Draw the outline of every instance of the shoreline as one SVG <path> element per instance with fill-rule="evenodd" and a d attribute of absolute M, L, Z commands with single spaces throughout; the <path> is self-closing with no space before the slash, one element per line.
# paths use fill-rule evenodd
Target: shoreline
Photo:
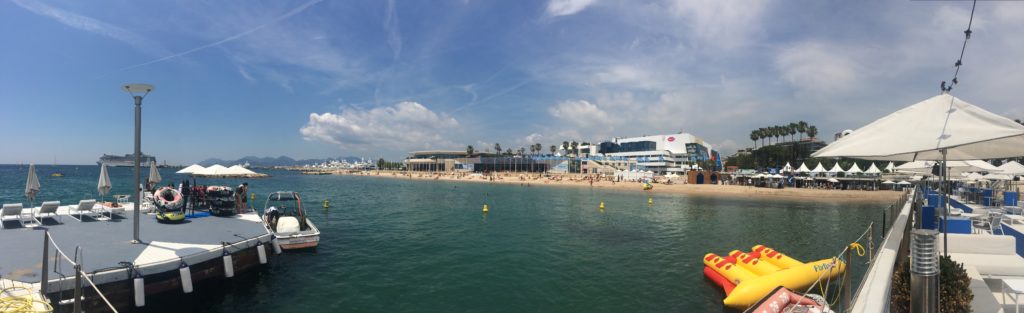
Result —
<path fill-rule="evenodd" d="M 330 175 L 359 176 L 428 181 L 483 183 L 537 186 L 558 186 L 582 188 L 586 187 L 617 191 L 650 192 L 657 194 L 686 195 L 694 195 L 714 197 L 739 197 L 751 199 L 760 198 L 811 201 L 876 202 L 890 202 L 896 200 L 903 194 L 899 191 L 883 190 L 874 191 L 856 190 L 841 190 L 798 188 L 775 189 L 740 185 L 716 185 L 674 184 L 654 183 L 653 191 L 643 191 L 640 182 L 622 182 L 596 181 L 592 183 L 579 174 L 568 174 L 545 177 L 534 174 L 521 174 L 503 173 L 495 176 L 492 181 L 489 176 L 478 174 L 450 173 L 411 173 L 395 171 L 323 171 L 313 175 Z"/>

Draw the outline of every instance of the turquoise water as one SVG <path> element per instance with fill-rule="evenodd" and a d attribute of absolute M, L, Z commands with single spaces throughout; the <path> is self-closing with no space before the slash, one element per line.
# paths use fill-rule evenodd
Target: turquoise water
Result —
<path fill-rule="evenodd" d="M 279 189 L 300 191 L 308 211 L 323 233 L 317 252 L 279 256 L 265 273 L 219 286 L 230 293 L 207 289 L 174 303 L 167 311 L 238 312 L 660 312 L 672 311 L 721 312 L 722 292 L 703 278 L 701 258 L 709 251 L 724 255 L 734 249 L 746 250 L 761 243 L 803 261 L 819 260 L 840 251 L 845 244 L 859 236 L 871 221 L 879 223 L 885 203 L 834 203 L 653 194 L 654 204 L 648 207 L 646 193 L 570 187 L 535 187 L 342 176 L 304 176 L 289 172 L 270 171 L 271 178 L 248 180 L 253 191 L 263 195 Z M 61 166 L 66 178 L 51 178 L 52 166 L 37 167 L 42 187 L 40 199 L 70 202 L 94 196 L 98 166 Z M 0 166 L 0 202 L 22 201 L 27 166 Z M 113 193 L 128 193 L 130 169 L 112 168 Z M 203 180 L 199 183 L 238 185 L 242 180 Z M 164 183 L 184 179 L 165 168 Z M 480 214 L 483 201 L 490 203 L 490 215 Z M 864 267 L 860 262 L 854 276 L 858 282 Z M 331 209 L 320 209 L 322 200 L 330 199 Z M 606 211 L 597 209 L 600 200 L 605 201 Z"/>

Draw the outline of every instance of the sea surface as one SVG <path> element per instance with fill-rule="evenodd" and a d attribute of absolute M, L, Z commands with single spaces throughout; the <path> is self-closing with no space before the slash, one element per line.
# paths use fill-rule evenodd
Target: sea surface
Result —
<path fill-rule="evenodd" d="M 150 303 L 149 309 L 166 312 L 605 312 L 722 312 L 722 291 L 702 277 L 702 257 L 710 251 L 723 255 L 734 249 L 747 250 L 757 244 L 767 245 L 801 261 L 813 261 L 834 255 L 863 232 L 871 222 L 880 223 L 887 203 L 808 201 L 716 197 L 649 193 L 584 188 L 421 181 L 376 177 L 340 176 L 306 176 L 284 171 L 264 171 L 272 177 L 260 179 L 199 179 L 199 184 L 236 186 L 246 180 L 260 197 L 277 190 L 298 190 L 309 215 L 322 231 L 320 246 L 315 252 L 282 255 L 273 259 L 271 266 L 257 274 L 237 277 L 232 281 L 198 287 L 196 294 L 171 296 Z M 40 166 L 36 166 L 42 188 L 38 199 L 75 203 L 82 198 L 96 198 L 97 166 Z M 0 202 L 26 202 L 23 192 L 28 168 L 24 165 L 0 165 Z M 129 194 L 131 168 L 110 168 L 114 194 Z M 162 169 L 163 183 L 178 182 L 188 177 L 172 173 L 177 169 Z M 855 260 L 854 281 L 859 282 L 864 270 L 864 257 Z M 66 174 L 65 178 L 49 177 L 56 169 Z M 481 214 L 482 204 L 490 204 L 490 214 Z M 252 203 L 261 210 L 263 198 Z M 324 200 L 331 201 L 328 209 L 321 208 Z"/>

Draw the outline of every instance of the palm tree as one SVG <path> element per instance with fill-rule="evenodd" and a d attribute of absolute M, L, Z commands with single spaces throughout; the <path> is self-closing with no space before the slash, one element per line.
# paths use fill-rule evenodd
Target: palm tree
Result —
<path fill-rule="evenodd" d="M 753 146 L 755 150 L 757 146 L 756 145 L 758 138 L 759 138 L 756 130 L 752 130 L 750 134 L 750 138 L 753 142 L 754 143 Z"/>
<path fill-rule="evenodd" d="M 797 124 L 797 131 L 801 134 L 800 137 L 801 142 L 802 140 L 803 134 L 806 132 L 808 125 L 805 121 L 799 121 Z"/>
<path fill-rule="evenodd" d="M 795 138 L 795 134 L 796 136 L 798 126 L 797 123 L 790 123 L 788 126 L 789 136 L 790 134 L 791 140 L 792 142 Z"/>
<path fill-rule="evenodd" d="M 807 134 L 809 137 L 810 138 L 814 139 L 818 131 L 816 127 L 816 126 L 811 125 L 813 126 L 809 126 L 807 130 Z"/>
<path fill-rule="evenodd" d="M 474 153 L 474 147 L 472 145 L 468 145 L 466 150 L 467 154 L 467 155 L 471 157 Z"/>
<path fill-rule="evenodd" d="M 762 143 L 762 147 L 764 147 L 764 140 L 767 136 L 766 128 L 759 128 L 758 131 L 758 136 Z"/>
<path fill-rule="evenodd" d="M 496 152 L 496 155 L 500 155 L 502 151 L 501 146 L 499 143 L 495 143 L 494 148 Z"/>
<path fill-rule="evenodd" d="M 576 157 L 578 154 L 578 149 L 579 143 L 575 140 L 571 142 L 571 147 L 573 152 L 573 156 Z"/>
<path fill-rule="evenodd" d="M 557 146 L 555 145 L 551 145 L 549 148 L 549 150 L 552 156 L 554 156 L 554 155 L 557 150 Z"/>

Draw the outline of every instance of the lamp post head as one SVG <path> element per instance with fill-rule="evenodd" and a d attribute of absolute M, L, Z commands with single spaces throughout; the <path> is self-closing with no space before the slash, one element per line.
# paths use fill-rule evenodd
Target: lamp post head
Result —
<path fill-rule="evenodd" d="M 149 84 L 125 84 L 121 87 L 125 92 L 132 93 L 146 93 L 150 92 L 154 90 L 154 86 Z"/>

